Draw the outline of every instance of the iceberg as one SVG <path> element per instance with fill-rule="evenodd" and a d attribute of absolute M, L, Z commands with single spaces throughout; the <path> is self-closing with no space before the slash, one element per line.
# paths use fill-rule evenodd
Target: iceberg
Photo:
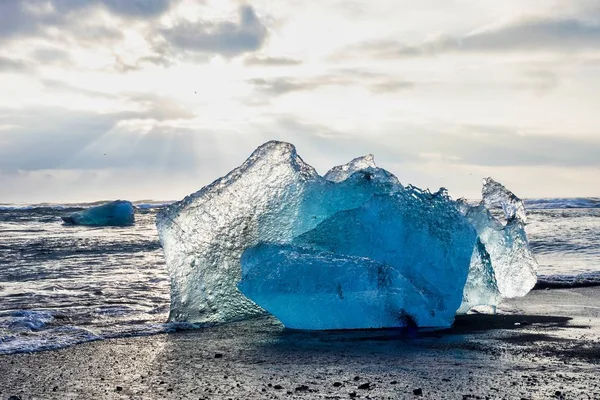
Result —
<path fill-rule="evenodd" d="M 469 276 L 464 291 L 464 299 L 459 311 L 460 313 L 467 312 L 470 308 L 480 305 L 497 306 L 503 298 L 523 297 L 536 285 L 538 265 L 529 245 L 525 230 L 526 220 L 525 209 L 522 200 L 508 190 L 501 184 L 490 178 L 485 178 L 482 190 L 482 200 L 477 206 L 470 206 L 464 201 L 458 201 L 457 206 L 476 230 L 479 238 L 478 246 L 474 250 Z M 504 223 L 491 212 L 496 208 L 501 208 L 506 222 Z"/>
<path fill-rule="evenodd" d="M 99 226 L 126 226 L 134 224 L 135 220 L 134 216 L 135 210 L 132 202 L 121 200 L 117 200 L 112 202 L 98 206 L 96 206 L 61 217 L 64 222 L 68 224 L 78 225 Z"/>
<path fill-rule="evenodd" d="M 393 174 L 376 166 L 372 155 L 357 158 L 320 175 L 297 154 L 294 145 L 272 140 L 257 148 L 241 166 L 187 197 L 162 209 L 157 215 L 156 224 L 171 281 L 171 300 L 170 321 L 212 324 L 244 319 L 271 313 L 289 327 L 304 329 L 344 329 L 416 326 L 445 327 L 452 324 L 455 314 L 479 305 L 495 305 L 507 294 L 505 281 L 525 257 L 508 266 L 502 264 L 512 251 L 524 251 L 526 237 L 490 220 L 481 220 L 492 216 L 487 207 L 505 204 L 518 229 L 521 215 L 517 198 L 509 192 L 503 193 L 496 187 L 479 208 L 451 200 L 444 188 L 434 193 L 411 186 L 403 186 Z M 507 285 L 519 286 L 516 280 Z"/>

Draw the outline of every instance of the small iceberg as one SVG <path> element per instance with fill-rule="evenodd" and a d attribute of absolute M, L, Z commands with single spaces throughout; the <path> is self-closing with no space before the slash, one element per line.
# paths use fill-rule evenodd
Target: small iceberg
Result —
<path fill-rule="evenodd" d="M 170 321 L 212 324 L 245 319 L 270 313 L 288 327 L 302 329 L 341 329 L 451 326 L 456 314 L 480 305 L 495 306 L 504 298 L 525 295 L 535 283 L 537 266 L 529 248 L 524 230 L 525 216 L 521 200 L 492 179 L 485 180 L 482 203 L 476 207 L 451 199 L 444 188 L 435 193 L 400 183 L 394 175 L 376 166 L 372 155 L 356 158 L 347 164 L 334 167 L 322 177 L 297 154 L 294 145 L 272 141 L 259 147 L 242 165 L 211 184 L 160 211 L 155 221 L 171 279 L 171 300 Z M 501 207 L 508 221 L 505 225 L 495 219 L 488 208 Z"/>
<path fill-rule="evenodd" d="M 117 200 L 112 202 L 98 206 L 91 207 L 87 209 L 73 213 L 67 216 L 61 216 L 62 219 L 66 224 L 92 226 L 126 226 L 133 225 L 135 221 L 134 213 L 135 209 L 133 205 L 130 201 L 121 200 Z"/>

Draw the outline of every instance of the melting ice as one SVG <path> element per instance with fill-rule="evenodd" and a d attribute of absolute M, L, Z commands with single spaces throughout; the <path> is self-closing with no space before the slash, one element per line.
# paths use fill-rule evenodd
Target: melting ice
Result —
<path fill-rule="evenodd" d="M 360 157 L 343 166 L 335 167 L 322 177 L 298 155 L 290 143 L 268 142 L 257 149 L 244 164 L 199 191 L 164 209 L 157 215 L 157 225 L 171 279 L 171 321 L 216 323 L 248 318 L 270 312 L 289 327 L 304 329 L 343 329 L 396 327 L 411 324 L 439 327 L 450 326 L 457 311 L 464 312 L 476 305 L 496 305 L 501 298 L 525 294 L 530 288 L 510 279 L 527 277 L 535 262 L 528 250 L 518 198 L 500 186 L 485 185 L 483 203 L 477 207 L 454 201 L 442 190 L 434 194 L 411 186 L 403 186 L 394 175 L 376 166 L 372 156 Z M 494 218 L 487 207 L 502 206 L 509 222 L 505 226 Z"/>
<path fill-rule="evenodd" d="M 116 200 L 116 201 L 93 207 L 61 217 L 65 223 L 77 225 L 102 226 L 125 226 L 134 224 L 134 207 L 131 202 L 123 200 Z"/>

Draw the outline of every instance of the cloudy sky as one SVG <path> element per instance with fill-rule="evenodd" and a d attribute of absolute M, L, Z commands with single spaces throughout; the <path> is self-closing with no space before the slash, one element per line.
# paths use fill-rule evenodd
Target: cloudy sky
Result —
<path fill-rule="evenodd" d="M 441 0 L 317 1 L 287 0 L 234 1 L 140 0 L 0 0 L 0 202 L 72 202 L 105 199 L 180 199 L 239 165 L 259 144 L 272 139 L 294 142 L 301 156 L 321 172 L 357 156 L 373 152 L 378 164 L 396 174 L 402 182 L 433 189 L 446 186 L 454 197 L 478 197 L 483 176 L 492 176 L 523 197 L 600 196 L 600 3 L 596 0 Z"/>

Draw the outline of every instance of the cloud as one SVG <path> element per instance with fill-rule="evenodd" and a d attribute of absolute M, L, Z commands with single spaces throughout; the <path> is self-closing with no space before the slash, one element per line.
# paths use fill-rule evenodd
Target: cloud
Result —
<path fill-rule="evenodd" d="M 94 90 L 86 89 L 69 83 L 64 81 L 51 79 L 43 79 L 39 82 L 43 84 L 45 89 L 54 92 L 61 92 L 81 95 L 98 98 L 102 98 L 115 99 L 119 97 L 116 94 L 112 93 L 106 93 Z"/>
<path fill-rule="evenodd" d="M 290 76 L 267 78 L 254 78 L 247 81 L 259 91 L 270 96 L 280 96 L 295 92 L 310 91 L 325 87 L 334 86 L 363 86 L 372 92 L 378 94 L 396 92 L 408 89 L 413 88 L 415 83 L 407 81 L 402 81 L 388 75 L 384 74 L 369 73 L 368 71 L 352 70 L 338 70 L 327 74 L 305 77 L 288 77 Z"/>
<path fill-rule="evenodd" d="M 600 167 L 600 138 L 571 137 L 567 135 L 533 134 L 524 134 L 514 127 L 462 125 L 428 126 L 398 126 L 392 131 L 366 135 L 362 132 L 341 132 L 326 126 L 303 121 L 291 116 L 282 115 L 273 117 L 279 126 L 278 132 L 284 132 L 281 138 L 326 155 L 344 154 L 340 160 L 357 156 L 356 151 L 375 154 L 378 160 L 391 163 L 426 162 L 434 158 L 449 164 L 494 167 L 517 166 L 566 167 Z"/>
<path fill-rule="evenodd" d="M 68 65 L 72 62 L 69 54 L 70 53 L 63 49 L 46 47 L 35 49 L 29 56 L 38 63 L 43 65 L 54 64 L 58 64 L 62 66 Z"/>
<path fill-rule="evenodd" d="M 175 1 L 171 0 L 129 0 L 125 1 L 119 0 L 96 0 L 98 4 L 102 5 L 112 13 L 127 17 L 138 18 L 156 17 L 161 15 L 169 9 Z M 82 0 L 69 0 L 69 2 L 78 2 Z"/>
<path fill-rule="evenodd" d="M 90 23 L 90 11 L 103 9 L 114 15 L 125 18 L 137 18 L 146 19 L 158 17 L 169 9 L 175 1 L 169 0 L 130 0 L 126 1 L 114 0 L 51 0 L 42 2 L 37 0 L 2 0 L 0 4 L 0 38 L 7 39 L 22 36 L 32 36 L 47 32 L 46 28 L 55 27 L 74 32 L 76 36 L 87 40 L 94 39 L 113 38 L 122 36 L 118 30 L 98 24 Z"/>
<path fill-rule="evenodd" d="M 557 88 L 559 84 L 559 80 L 557 76 L 554 72 L 547 70 L 532 70 L 524 72 L 525 81 L 523 85 L 524 87 L 532 89 L 535 93 L 540 94 L 544 94 L 553 90 Z"/>
<path fill-rule="evenodd" d="M 530 19 L 516 22 L 495 28 L 480 31 L 468 35 L 456 43 L 457 49 L 480 51 L 497 51 L 516 50 L 529 51 L 552 50 L 567 50 L 600 49 L 600 24 L 592 24 L 573 19 Z"/>
<path fill-rule="evenodd" d="M 288 77 L 279 77 L 277 78 L 260 78 L 250 79 L 248 82 L 257 88 L 257 90 L 267 95 L 274 96 L 279 96 L 295 92 L 312 90 L 329 85 L 338 85 L 343 82 L 325 77 L 317 77 L 305 79 L 299 79 Z"/>
<path fill-rule="evenodd" d="M 150 93 L 134 93 L 125 95 L 127 99 L 141 106 L 144 110 L 143 112 L 126 114 L 130 119 L 139 118 L 154 119 L 160 121 L 167 121 L 181 119 L 190 119 L 196 117 L 191 111 L 184 108 L 175 100 L 170 98 Z"/>
<path fill-rule="evenodd" d="M 174 65 L 174 61 L 170 58 L 164 55 L 160 54 L 153 54 L 151 55 L 143 56 L 130 63 L 126 62 L 119 56 L 115 54 L 115 61 L 113 66 L 116 71 L 121 73 L 125 73 L 143 70 L 147 65 L 153 65 L 164 68 L 167 68 Z"/>
<path fill-rule="evenodd" d="M 21 35 L 32 34 L 36 34 L 43 25 L 55 25 L 61 22 L 63 18 L 61 16 L 54 13 L 46 7 L 41 7 L 43 3 L 37 3 L 17 0 L 7 0 L 0 2 L 0 38 L 9 38 Z"/>
<path fill-rule="evenodd" d="M 97 2 L 74 2 L 71 7 L 64 6 L 58 7 L 61 2 L 43 2 L 31 0 L 7 0 L 0 3 L 0 41 L 12 40 L 23 37 L 36 37 L 48 39 L 53 42 L 76 43 L 98 46 L 124 38 L 122 32 L 118 29 L 104 25 L 101 21 L 95 21 L 89 11 L 89 7 L 98 4 Z"/>
<path fill-rule="evenodd" d="M 556 19 L 531 18 L 518 20 L 507 24 L 480 29 L 466 35 L 457 37 L 445 36 L 418 44 L 409 44 L 391 40 L 380 40 L 370 41 L 351 46 L 334 55 L 333 59 L 342 59 L 349 55 L 353 57 L 404 58 L 434 55 L 448 53 L 458 53 L 479 52 L 483 53 L 506 52 L 531 52 L 550 51 L 567 52 L 587 50 L 600 50 L 600 24 L 586 22 L 575 19 Z"/>
<path fill-rule="evenodd" d="M 372 84 L 369 89 L 374 93 L 393 93 L 404 90 L 411 89 L 416 85 L 412 82 L 408 81 L 396 81 L 393 80 Z"/>
<path fill-rule="evenodd" d="M 10 58 L 0 56 L 0 73 L 5 72 L 16 72 L 20 73 L 25 72 L 29 72 L 31 69 L 31 65 L 27 62 L 23 60 L 18 60 Z"/>
<path fill-rule="evenodd" d="M 173 27 L 162 30 L 162 34 L 169 44 L 181 50 L 195 52 L 219 54 L 230 57 L 260 49 L 267 37 L 267 30 L 256 15 L 254 9 L 250 6 L 242 6 L 239 11 L 239 19 L 238 23 L 227 21 L 219 22 L 199 21 L 195 22 L 181 21 Z"/>
<path fill-rule="evenodd" d="M 297 59 L 282 57 L 267 57 L 251 56 L 244 59 L 244 64 L 250 66 L 294 66 L 301 65 L 302 61 Z"/>

